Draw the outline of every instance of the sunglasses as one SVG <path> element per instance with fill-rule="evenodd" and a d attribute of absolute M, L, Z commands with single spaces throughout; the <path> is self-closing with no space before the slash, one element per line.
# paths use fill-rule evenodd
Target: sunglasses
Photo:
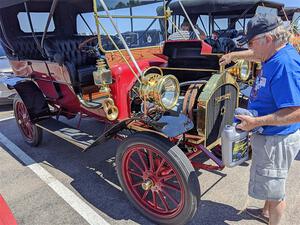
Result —
<path fill-rule="evenodd" d="M 248 43 L 249 48 L 251 46 L 252 46 L 255 41 L 261 39 L 265 37 L 266 36 L 259 36 L 261 37 L 258 37 L 251 39 Z"/>

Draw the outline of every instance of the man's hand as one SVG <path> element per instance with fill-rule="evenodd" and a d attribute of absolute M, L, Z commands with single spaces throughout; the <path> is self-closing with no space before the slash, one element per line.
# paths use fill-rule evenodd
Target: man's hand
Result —
<path fill-rule="evenodd" d="M 220 66 L 224 66 L 228 64 L 232 61 L 232 55 L 233 54 L 229 53 L 224 55 L 219 59 L 219 62 Z"/>
<path fill-rule="evenodd" d="M 237 128 L 242 130 L 249 131 L 255 128 L 256 127 L 261 126 L 258 124 L 257 117 L 255 117 L 244 115 L 235 115 L 236 118 L 242 122 L 236 126 Z"/>

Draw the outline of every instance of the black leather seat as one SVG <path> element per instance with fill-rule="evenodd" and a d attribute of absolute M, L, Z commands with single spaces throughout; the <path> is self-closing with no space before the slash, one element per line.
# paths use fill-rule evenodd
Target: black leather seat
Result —
<path fill-rule="evenodd" d="M 12 47 L 14 51 L 8 50 L 10 49 L 5 49 L 7 53 L 9 58 L 21 60 L 43 60 L 47 59 L 42 54 L 33 38 L 34 37 L 18 37 L 18 38 L 11 40 Z M 41 38 L 37 37 L 38 42 L 40 43 Z"/>
<path fill-rule="evenodd" d="M 193 41 L 187 40 L 182 40 L 180 41 L 167 41 L 164 45 L 163 54 L 168 57 L 168 66 L 175 68 L 182 68 L 205 69 L 210 69 L 219 70 L 219 60 L 218 56 L 214 55 L 205 54 L 205 55 L 201 54 L 202 42 L 197 40 Z"/>
<path fill-rule="evenodd" d="M 46 39 L 44 45 L 45 52 L 49 60 L 58 62 L 58 58 L 63 61 L 63 63 L 68 69 L 70 74 L 71 80 L 73 85 L 78 86 L 92 85 L 94 83 L 92 74 L 96 69 L 96 62 L 97 58 L 96 55 L 92 55 L 86 52 L 79 50 L 79 45 L 84 41 L 90 38 L 85 36 L 75 36 L 71 37 L 67 37 L 63 38 L 59 37 L 51 37 Z M 88 43 L 87 45 L 92 46 L 96 45 L 97 40 L 96 39 L 93 41 Z"/>

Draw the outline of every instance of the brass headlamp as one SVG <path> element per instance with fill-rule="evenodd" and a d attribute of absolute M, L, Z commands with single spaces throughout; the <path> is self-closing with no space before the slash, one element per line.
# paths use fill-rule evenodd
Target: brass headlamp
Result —
<path fill-rule="evenodd" d="M 235 65 L 228 69 L 228 72 L 242 81 L 247 81 L 250 75 L 251 70 L 250 66 L 250 62 L 245 60 L 238 60 Z"/>
<path fill-rule="evenodd" d="M 167 110 L 172 109 L 177 103 L 180 92 L 179 83 L 176 77 L 172 75 L 167 75 L 163 76 L 159 74 L 153 73 L 151 73 L 146 75 L 143 79 L 139 89 L 139 93 L 141 97 L 142 98 L 146 99 L 149 101 L 153 101 L 164 109 Z"/>
<path fill-rule="evenodd" d="M 97 62 L 97 71 L 93 71 L 94 82 L 99 88 L 99 92 L 106 94 L 107 98 L 103 99 L 102 106 L 108 120 L 112 121 L 117 119 L 119 114 L 119 111 L 113 100 L 110 96 L 111 96 L 111 90 L 109 86 L 112 82 L 112 75 L 110 70 L 106 68 L 106 64 L 104 60 L 102 59 L 98 59 Z"/>

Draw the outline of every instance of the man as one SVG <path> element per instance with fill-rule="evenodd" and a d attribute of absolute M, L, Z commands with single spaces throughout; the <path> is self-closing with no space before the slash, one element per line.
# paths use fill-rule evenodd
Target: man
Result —
<path fill-rule="evenodd" d="M 183 21 L 183 23 L 181 25 L 180 30 L 179 30 L 175 32 L 169 36 L 168 40 L 189 40 L 190 38 L 190 25 L 188 21 Z"/>
<path fill-rule="evenodd" d="M 197 39 L 197 37 L 190 25 L 190 23 L 186 20 L 185 19 L 181 25 L 180 30 L 179 30 L 175 32 L 169 36 L 168 40 L 190 40 Z M 195 26 L 195 29 L 197 33 L 201 40 L 204 40 L 206 37 L 205 32 L 201 30 L 198 26 Z"/>
<path fill-rule="evenodd" d="M 299 152 L 300 142 L 300 57 L 296 50 L 288 43 L 289 34 L 285 29 L 282 22 L 278 17 L 270 15 L 257 15 L 247 23 L 247 33 L 242 41 L 247 42 L 250 50 L 238 52 L 233 52 L 223 56 L 220 60 L 220 64 L 224 65 L 235 59 L 244 59 L 262 62 L 262 69 L 261 74 L 257 76 L 255 83 L 252 90 L 248 105 L 248 109 L 258 111 L 258 117 L 252 117 L 244 115 L 239 115 L 235 117 L 241 121 L 237 128 L 249 131 L 256 127 L 262 127 L 263 131 L 260 133 L 252 134 L 250 141 L 253 153 L 249 185 L 249 195 L 257 199 L 265 200 L 265 206 L 261 209 L 245 209 L 248 214 L 261 220 L 270 225 L 278 225 L 286 206 L 285 199 L 285 184 L 288 172 L 292 162 Z"/>

